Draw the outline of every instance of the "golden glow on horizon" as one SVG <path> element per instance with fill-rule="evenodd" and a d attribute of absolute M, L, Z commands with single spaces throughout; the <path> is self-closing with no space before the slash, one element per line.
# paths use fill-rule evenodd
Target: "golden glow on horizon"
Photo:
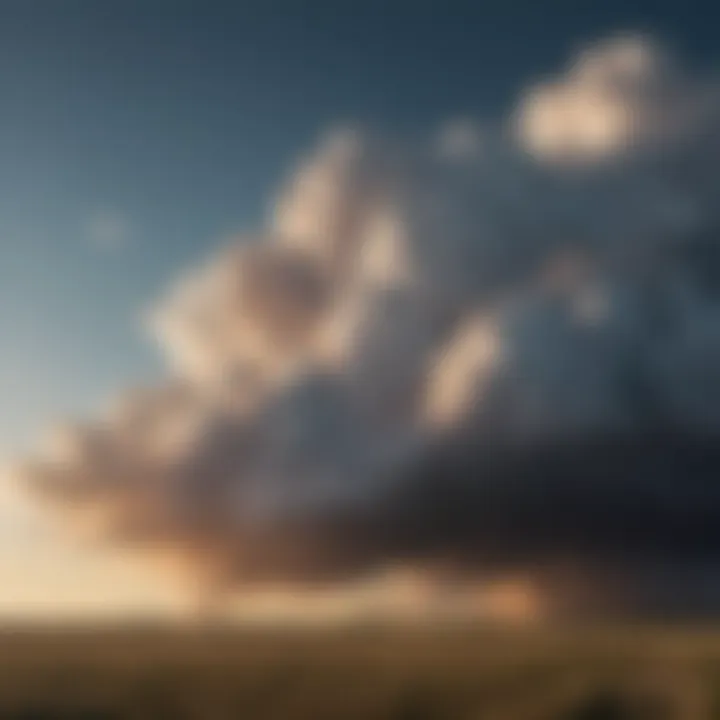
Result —
<path fill-rule="evenodd" d="M 189 571 L 175 547 L 164 553 L 146 555 L 147 563 L 140 563 L 117 548 L 90 549 L 47 527 L 46 519 L 5 477 L 0 486 L 0 619 L 26 619 L 36 621 L 126 619 L 150 617 L 169 619 L 193 619 L 199 611 L 198 599 L 208 600 L 208 593 L 201 588 L 197 575 Z M 333 584 L 323 587 L 257 587 L 241 589 L 228 596 L 209 597 L 209 605 L 228 619 L 253 622 L 332 623 L 376 618 L 404 621 L 477 617 L 519 622 L 538 620 L 544 614 L 538 591 L 524 579 L 510 578 L 480 582 L 448 582 L 421 571 L 399 567 L 343 584 Z"/>
<path fill-rule="evenodd" d="M 46 520 L 6 478 L 0 485 L 0 620 L 27 619 L 32 621 L 126 619 L 145 617 L 190 619 L 198 614 L 198 598 L 207 599 L 195 574 L 189 572 L 178 552 L 159 553 L 140 563 L 117 548 L 92 548 L 68 539 L 66 534 L 48 527 Z M 251 622 L 332 623 L 374 618 L 404 621 L 466 617 L 484 617 L 514 621 L 534 620 L 542 615 L 540 599 L 532 586 L 519 579 L 506 579 L 484 583 L 447 583 L 422 572 L 400 567 L 343 584 L 320 587 L 286 587 L 244 588 L 226 597 L 209 598 L 211 607 L 216 605 L 225 618 Z"/>

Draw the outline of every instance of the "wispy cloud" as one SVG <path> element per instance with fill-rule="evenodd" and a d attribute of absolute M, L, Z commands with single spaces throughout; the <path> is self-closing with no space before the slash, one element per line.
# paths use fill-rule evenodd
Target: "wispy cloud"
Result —
<path fill-rule="evenodd" d="M 130 223 L 123 213 L 107 208 L 103 208 L 93 212 L 84 220 L 83 234 L 88 246 L 95 250 L 103 252 L 116 252 L 127 248 L 132 240 L 132 232 Z"/>

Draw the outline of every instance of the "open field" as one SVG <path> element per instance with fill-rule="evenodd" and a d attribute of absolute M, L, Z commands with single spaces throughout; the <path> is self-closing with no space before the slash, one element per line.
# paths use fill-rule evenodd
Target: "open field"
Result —
<path fill-rule="evenodd" d="M 471 627 L 400 628 L 396 625 L 330 629 L 204 629 L 6 630 L 0 633 L 0 718 L 11 720 L 53 718 L 106 720 L 126 718 L 160 720 L 164 718 L 276 720 L 434 720 L 593 720 L 631 718 L 695 720 L 720 717 L 720 630 L 678 628 L 618 628 L 506 629 Z"/>

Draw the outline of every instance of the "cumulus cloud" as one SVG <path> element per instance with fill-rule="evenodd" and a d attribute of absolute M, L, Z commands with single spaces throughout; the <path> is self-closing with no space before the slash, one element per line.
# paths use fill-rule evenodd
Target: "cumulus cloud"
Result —
<path fill-rule="evenodd" d="M 450 122 L 425 144 L 382 138 L 347 129 L 329 135 L 300 164 L 280 191 L 268 228 L 223 250 L 176 285 L 151 313 L 150 323 L 173 369 L 166 387 L 128 393 L 99 421 L 62 432 L 21 469 L 30 487 L 105 538 L 173 550 L 229 585 L 268 578 L 338 577 L 395 563 L 462 566 L 466 573 L 506 566 L 514 570 L 570 555 L 595 563 L 621 563 L 631 556 L 647 561 L 673 549 L 691 554 L 720 552 L 720 535 L 696 525 L 720 506 L 711 478 L 720 461 L 712 443 L 720 429 L 720 264 L 716 186 L 720 151 L 715 81 L 689 77 L 662 48 L 645 38 L 620 36 L 584 51 L 561 77 L 528 89 L 502 123 Z"/>
<path fill-rule="evenodd" d="M 665 50 L 659 44 L 629 36 L 616 36 L 581 53 L 566 74 L 558 80 L 545 83 L 531 89 L 524 97 L 516 117 L 518 134 L 534 153 L 547 157 L 596 160 L 626 151 L 630 148 L 675 140 L 690 128 L 704 109 L 705 95 L 682 73 Z"/>

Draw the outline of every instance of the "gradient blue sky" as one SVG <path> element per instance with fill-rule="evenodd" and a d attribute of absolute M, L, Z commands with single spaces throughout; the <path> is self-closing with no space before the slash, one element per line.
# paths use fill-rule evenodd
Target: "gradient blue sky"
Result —
<path fill-rule="evenodd" d="M 494 115 L 509 105 L 521 87 L 562 65 L 578 45 L 618 30 L 647 30 L 669 41 L 691 62 L 712 58 L 720 13 L 714 2 L 506 0 L 502 2 L 297 0 L 0 0 L 0 457 L 29 445 L 43 427 L 60 417 L 86 414 L 129 383 L 147 381 L 160 368 L 157 354 L 140 330 L 138 316 L 174 276 L 203 256 L 226 234 L 260 224 L 282 174 L 326 126 L 357 121 L 402 132 L 422 132 L 448 117 Z"/>

